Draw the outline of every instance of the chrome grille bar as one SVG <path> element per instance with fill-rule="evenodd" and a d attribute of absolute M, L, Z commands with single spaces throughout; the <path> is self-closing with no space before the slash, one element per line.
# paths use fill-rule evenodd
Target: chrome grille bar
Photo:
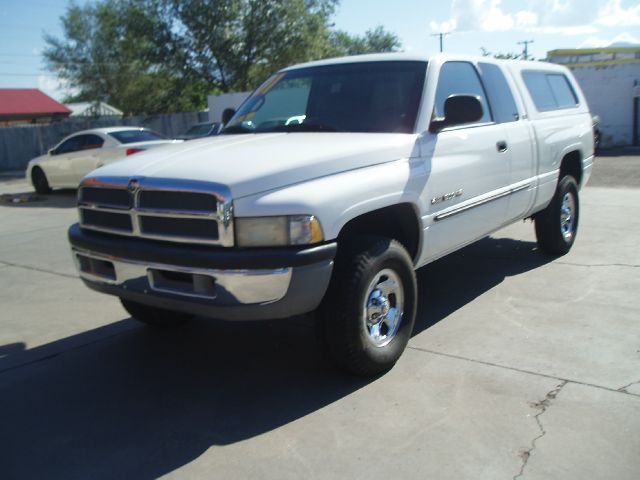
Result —
<path fill-rule="evenodd" d="M 228 187 L 213 182 L 137 177 L 91 177 L 83 181 L 78 190 L 78 204 L 81 227 L 92 230 L 120 235 L 183 243 L 206 244 L 222 246 L 234 246 L 231 193 Z M 122 225 L 130 221 L 131 228 L 123 229 Z"/>

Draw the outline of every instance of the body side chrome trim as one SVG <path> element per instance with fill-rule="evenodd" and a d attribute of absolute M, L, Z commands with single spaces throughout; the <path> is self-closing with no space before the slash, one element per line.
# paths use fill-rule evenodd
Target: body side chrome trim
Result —
<path fill-rule="evenodd" d="M 505 191 L 494 194 L 477 200 L 473 199 L 470 200 L 461 205 L 450 208 L 438 213 L 434 217 L 434 221 L 439 221 L 453 216 L 500 199 L 521 191 L 531 188 L 532 184 L 530 180 L 528 179 L 525 184 L 516 187 L 512 187 Z"/>

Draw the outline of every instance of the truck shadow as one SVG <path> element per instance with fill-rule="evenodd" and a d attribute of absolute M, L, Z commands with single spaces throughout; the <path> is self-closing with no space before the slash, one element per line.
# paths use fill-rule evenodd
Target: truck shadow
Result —
<path fill-rule="evenodd" d="M 0 359 L 0 407 L 4 435 L 0 436 L 0 468 L 3 478 L 157 478 L 188 464 L 212 447 L 233 444 L 279 428 L 335 402 L 375 381 L 347 377 L 328 367 L 316 343 L 313 322 L 306 318 L 250 323 L 232 323 L 198 319 L 181 330 L 153 330 L 126 320 L 24 352 L 16 345 L 6 346 L 4 359 Z M 416 333 L 428 328 L 504 279 L 544 264 L 550 259 L 531 251 L 534 244 L 503 239 L 487 239 L 437 262 L 419 272 L 420 306 Z"/>
<path fill-rule="evenodd" d="M 535 242 L 524 241 L 505 238 L 487 237 L 424 267 L 417 271 L 418 285 L 418 310 L 413 336 L 430 327 L 500 283 L 507 277 L 518 275 L 542 266 L 552 261 L 555 257 L 540 253 Z"/>

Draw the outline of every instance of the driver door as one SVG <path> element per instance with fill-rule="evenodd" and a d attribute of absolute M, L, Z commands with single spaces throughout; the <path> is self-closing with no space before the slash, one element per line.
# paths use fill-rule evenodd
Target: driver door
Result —
<path fill-rule="evenodd" d="M 434 118 L 442 117 L 445 100 L 452 95 L 474 95 L 480 98 L 483 108 L 483 116 L 478 122 L 445 128 L 436 134 L 427 132 L 419 138 L 421 155 L 427 175 L 427 181 L 421 195 L 427 211 L 422 220 L 425 230 L 425 247 L 422 260 L 427 261 L 441 256 L 484 236 L 503 225 L 507 216 L 508 197 L 499 195 L 509 184 L 511 155 L 506 143 L 506 133 L 503 125 L 494 121 L 486 94 L 475 66 L 471 62 L 451 61 L 441 67 L 436 93 Z"/>

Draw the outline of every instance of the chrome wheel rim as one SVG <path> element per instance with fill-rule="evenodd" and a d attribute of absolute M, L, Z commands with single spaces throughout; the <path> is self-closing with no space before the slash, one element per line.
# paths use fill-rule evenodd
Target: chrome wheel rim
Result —
<path fill-rule="evenodd" d="M 571 241 L 574 234 L 576 206 L 574 196 L 570 193 L 566 193 L 563 198 L 561 206 L 560 219 L 561 232 L 564 239 L 567 242 Z"/>
<path fill-rule="evenodd" d="M 403 315 L 404 299 L 403 287 L 400 278 L 396 272 L 390 269 L 383 269 L 374 276 L 367 289 L 363 308 L 364 326 L 367 339 L 376 347 L 384 347 L 392 341 L 396 334 L 401 323 Z"/>

